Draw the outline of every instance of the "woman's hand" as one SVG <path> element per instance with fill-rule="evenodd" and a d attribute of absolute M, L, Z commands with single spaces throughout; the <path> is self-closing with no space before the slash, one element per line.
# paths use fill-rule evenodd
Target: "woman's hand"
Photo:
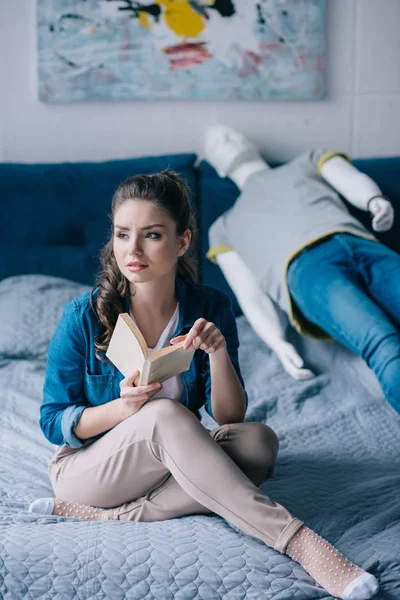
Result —
<path fill-rule="evenodd" d="M 214 353 L 222 349 L 226 349 L 226 342 L 224 337 L 214 323 L 207 321 L 203 318 L 199 318 L 193 325 L 188 334 L 171 339 L 170 344 L 176 344 L 184 340 L 185 340 L 184 347 L 185 350 L 192 348 L 196 350 L 199 349 L 203 350 L 208 354 Z"/>
<path fill-rule="evenodd" d="M 136 386 L 134 382 L 137 378 L 139 374 L 139 370 L 135 370 L 132 374 L 124 379 L 120 383 L 120 390 L 121 410 L 123 419 L 124 419 L 138 412 L 143 405 L 158 391 L 162 388 L 162 384 L 155 382 L 151 384 L 142 386 Z"/>

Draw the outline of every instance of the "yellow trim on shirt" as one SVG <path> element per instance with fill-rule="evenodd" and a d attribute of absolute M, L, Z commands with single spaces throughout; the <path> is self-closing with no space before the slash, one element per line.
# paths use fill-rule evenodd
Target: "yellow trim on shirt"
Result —
<path fill-rule="evenodd" d="M 351 159 L 350 158 L 346 153 L 342 152 L 333 151 L 329 151 L 321 156 L 317 162 L 316 168 L 318 173 L 321 175 L 321 170 L 323 165 L 331 158 L 335 156 L 341 156 L 351 163 Z"/>
<path fill-rule="evenodd" d="M 215 264 L 218 264 L 216 259 L 216 255 L 226 252 L 233 251 L 234 249 L 233 247 L 224 245 L 215 245 L 210 248 L 206 254 L 206 256 L 209 260 Z"/>
<path fill-rule="evenodd" d="M 317 242 L 336 233 L 346 233 L 354 235 L 380 243 L 372 234 L 365 233 L 365 234 L 343 229 L 335 229 L 314 238 L 297 249 L 290 255 L 285 264 L 284 271 L 284 276 L 285 288 L 288 300 L 289 312 L 289 319 L 297 331 L 298 332 L 306 336 L 326 341 L 333 341 L 333 338 L 320 327 L 306 319 L 294 301 L 290 294 L 287 281 L 287 272 L 290 262 L 299 255 L 303 249 L 313 245 Z"/>

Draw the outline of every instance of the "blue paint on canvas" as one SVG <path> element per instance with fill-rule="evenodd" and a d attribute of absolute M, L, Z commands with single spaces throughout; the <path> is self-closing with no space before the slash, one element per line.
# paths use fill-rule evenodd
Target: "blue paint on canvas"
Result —
<path fill-rule="evenodd" d="M 144 0 L 137 2 L 130 0 L 38 0 L 39 96 L 42 101 L 53 102 L 108 100 L 181 99 L 244 100 L 319 99 L 324 97 L 325 0 Z"/>

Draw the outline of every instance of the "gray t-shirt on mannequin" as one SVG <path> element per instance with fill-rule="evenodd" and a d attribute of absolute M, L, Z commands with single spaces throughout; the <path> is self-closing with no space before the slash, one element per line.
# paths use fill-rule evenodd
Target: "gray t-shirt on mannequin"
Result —
<path fill-rule="evenodd" d="M 261 288 L 268 295 L 285 311 L 298 331 L 317 338 L 330 339 L 321 329 L 309 323 L 301 314 L 290 297 L 286 281 L 286 273 L 289 262 L 305 247 L 313 244 L 336 232 L 346 232 L 377 241 L 376 237 L 355 218 L 350 213 L 338 194 L 319 174 L 322 164 L 336 154 L 350 160 L 344 153 L 328 152 L 323 148 L 304 153 L 282 166 L 253 173 L 245 182 L 242 192 L 231 209 L 222 214 L 209 229 L 209 249 L 206 256 L 215 263 L 217 254 L 234 249 L 252 272 Z"/>

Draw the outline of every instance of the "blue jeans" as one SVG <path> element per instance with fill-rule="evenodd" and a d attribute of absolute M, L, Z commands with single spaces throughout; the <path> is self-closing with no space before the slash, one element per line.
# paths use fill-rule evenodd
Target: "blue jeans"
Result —
<path fill-rule="evenodd" d="M 288 271 L 288 286 L 293 299 L 305 317 L 352 351 L 362 357 L 374 372 L 388 401 L 396 411 L 400 414 L 400 255 L 381 243 L 345 233 L 339 233 L 334 235 L 316 246 L 304 250 L 290 263 Z"/>

